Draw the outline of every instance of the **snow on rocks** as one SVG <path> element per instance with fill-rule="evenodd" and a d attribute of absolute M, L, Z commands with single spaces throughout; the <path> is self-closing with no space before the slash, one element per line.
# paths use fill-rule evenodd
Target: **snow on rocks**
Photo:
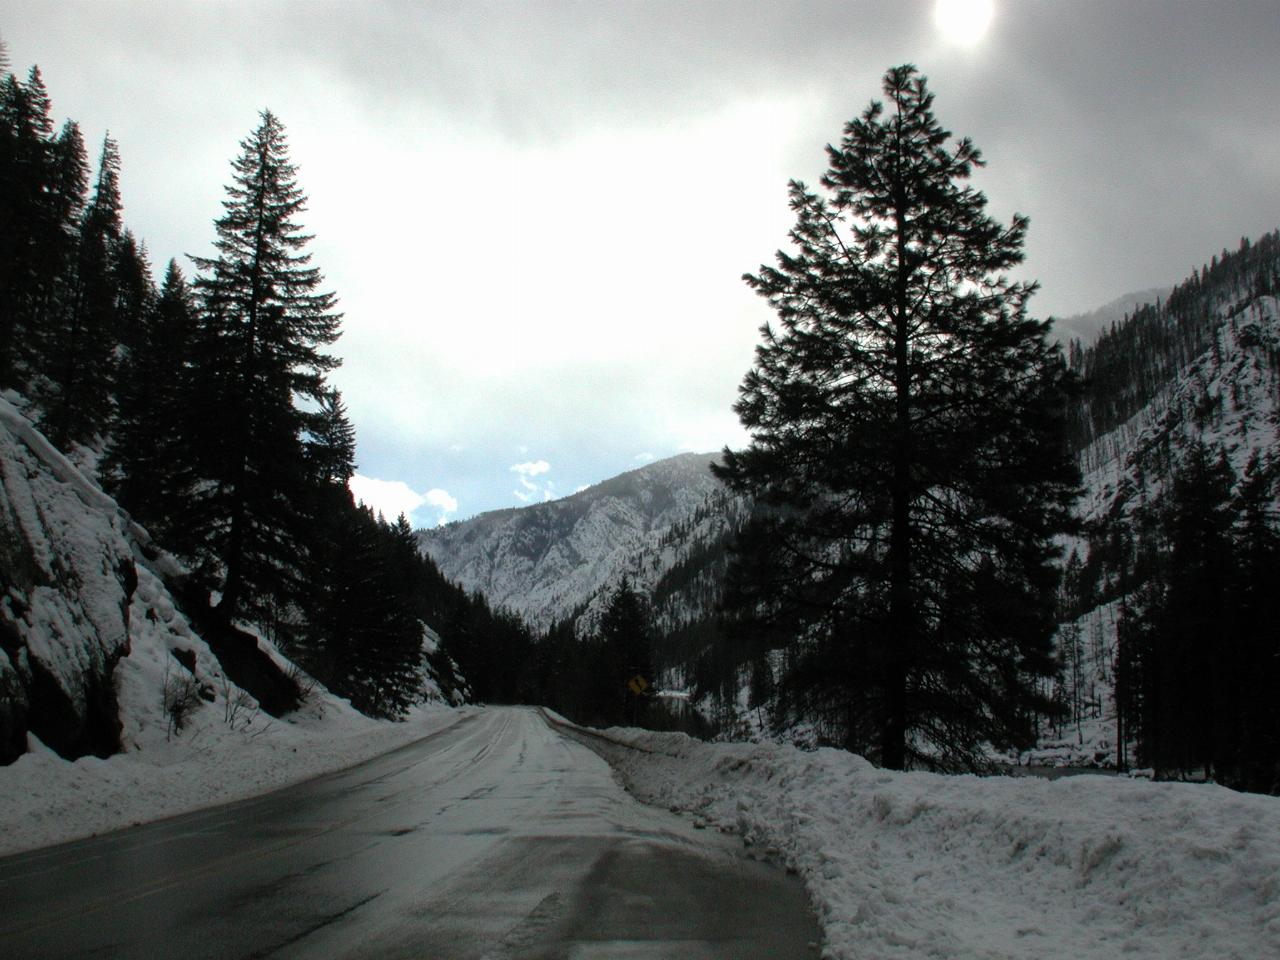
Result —
<path fill-rule="evenodd" d="M 599 747 L 636 795 L 740 835 L 754 855 L 773 859 L 803 876 L 824 927 L 827 958 L 1073 958 L 1251 958 L 1280 956 L 1280 799 L 1239 793 L 1211 785 L 1155 783 L 1113 777 L 1081 776 L 1052 780 L 888 772 L 860 757 L 830 748 L 807 752 L 776 744 L 708 744 L 679 735 L 612 729 Z"/>
<path fill-rule="evenodd" d="M 249 693 L 232 683 L 210 648 L 179 610 L 162 579 L 177 567 L 111 499 L 44 438 L 9 398 L 0 397 L 0 735 L 0 761 L 17 757 L 0 771 L 0 854 L 11 853 L 251 796 L 355 763 L 455 723 L 464 714 L 440 703 L 416 706 L 403 724 L 371 720 L 316 685 L 302 706 L 282 720 L 267 716 Z M 293 665 L 260 636 L 257 646 L 287 674 Z M 184 697 L 183 723 L 175 723 L 174 698 Z"/>
<path fill-rule="evenodd" d="M 0 638 L 4 649 L 0 651 L 0 760 L 21 750 L 21 736 L 30 726 L 39 728 L 54 747 L 64 754 L 110 753 L 118 738 L 111 673 L 129 646 L 129 604 L 137 576 L 132 548 L 126 535 L 127 521 L 113 502 L 52 447 L 9 400 L 0 398 Z"/>

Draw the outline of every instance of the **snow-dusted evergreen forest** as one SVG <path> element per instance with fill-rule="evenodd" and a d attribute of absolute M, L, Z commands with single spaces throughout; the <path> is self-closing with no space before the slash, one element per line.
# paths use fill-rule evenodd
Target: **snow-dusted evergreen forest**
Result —
<path fill-rule="evenodd" d="M 305 194 L 282 120 L 266 110 L 236 149 L 211 256 L 167 263 L 157 284 L 144 242 L 127 229 L 117 146 L 108 136 L 93 164 L 74 120 L 58 126 L 39 69 L 0 81 L 0 854 L 264 792 L 453 728 L 495 702 L 550 709 L 485 713 L 515 770 L 532 740 L 566 732 L 610 762 L 635 796 L 740 837 L 751 854 L 800 874 L 823 926 L 825 956 L 1264 956 L 1280 947 L 1280 781 L 1280 597 L 1280 231 L 1245 240 L 1085 339 L 1057 343 L 1052 322 L 1031 315 L 1033 286 L 1009 275 L 1022 261 L 1027 219 L 997 220 L 970 180 L 983 155 L 939 125 L 927 79 L 907 64 L 885 74 L 882 95 L 846 126 L 816 187 L 792 182 L 789 246 L 745 278 L 774 311 L 734 407 L 753 439 L 747 448 L 664 459 L 558 500 L 416 532 L 353 499 L 355 430 L 331 381 L 342 317 L 308 246 Z M 1088 767 L 1118 775 L 1053 779 L 998 774 Z"/>

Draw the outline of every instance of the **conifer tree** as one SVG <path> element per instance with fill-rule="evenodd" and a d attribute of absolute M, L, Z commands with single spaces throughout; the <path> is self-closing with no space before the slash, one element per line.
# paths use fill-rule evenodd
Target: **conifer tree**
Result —
<path fill-rule="evenodd" d="M 33 338 L 44 330 L 71 301 L 70 286 L 74 279 L 74 268 L 82 220 L 88 199 L 89 167 L 87 151 L 78 124 L 67 120 L 53 145 L 52 168 L 50 187 L 47 197 L 50 212 L 47 242 L 41 253 L 43 284 L 42 296 L 36 305 L 31 332 Z M 28 352 L 39 354 L 39 342 L 34 342 Z"/>
<path fill-rule="evenodd" d="M 603 669 L 597 672 L 604 715 L 607 720 L 623 719 L 632 724 L 637 722 L 655 678 L 652 661 L 652 639 L 645 599 L 635 590 L 628 577 L 624 576 L 612 595 L 601 619 L 599 631 Z"/>
<path fill-rule="evenodd" d="M 170 259 L 159 294 L 140 320 L 142 325 L 122 361 L 117 384 L 117 413 L 102 466 L 103 481 L 125 508 L 171 549 L 185 554 L 191 549 L 185 533 L 188 503 L 196 484 L 190 435 L 197 428 L 190 415 L 192 397 L 190 355 L 195 323 L 195 309 L 190 288 L 177 262 Z"/>
<path fill-rule="evenodd" d="M 1157 621 L 1159 639 L 1156 682 L 1162 686 L 1163 717 L 1157 717 L 1167 749 L 1159 765 L 1187 771 L 1198 768 L 1212 770 L 1221 764 L 1234 737 L 1226 730 L 1232 710 L 1230 664 L 1238 659 L 1237 638 L 1230 626 L 1235 563 L 1232 539 L 1232 493 L 1235 477 L 1225 455 L 1196 440 L 1189 447 L 1173 479 L 1165 525 L 1170 549 L 1163 603 Z"/>
<path fill-rule="evenodd" d="M 318 409 L 305 415 L 306 430 L 305 453 L 313 480 L 319 483 L 338 483 L 344 485 L 351 479 L 355 469 L 355 430 L 347 415 L 346 408 L 339 391 L 332 389 L 321 394 Z"/>
<path fill-rule="evenodd" d="M 1280 511 L 1276 499 L 1280 462 L 1265 463 L 1256 450 L 1247 464 L 1236 501 L 1239 581 L 1235 602 L 1239 661 L 1231 675 L 1233 702 L 1240 715 L 1238 749 L 1233 781 L 1243 789 L 1280 793 L 1280 699 L 1275 692 L 1280 689 L 1280 600 L 1275 577 L 1280 569 Z"/>
<path fill-rule="evenodd" d="M 403 589 L 413 570 L 400 552 L 395 532 L 366 508 L 355 506 L 345 486 L 331 484 L 326 488 L 329 510 L 317 519 L 317 538 L 309 555 L 306 610 L 307 630 L 297 646 L 309 668 L 338 694 L 349 698 L 356 708 L 376 716 L 398 716 L 413 700 L 421 654 L 421 628 L 412 613 L 412 599 Z"/>
<path fill-rule="evenodd" d="M 30 340 L 40 332 L 38 320 L 77 226 L 73 210 L 63 221 L 58 215 L 68 195 L 77 196 L 74 184 L 67 184 L 78 139 L 78 131 L 64 131 L 67 140 L 60 150 L 54 139 L 49 99 L 38 68 L 32 66 L 25 84 L 9 72 L 0 81 L 0 385 L 17 384 L 28 372 L 17 368 L 30 359 Z M 81 180 L 78 197 L 83 203 L 83 184 Z"/>
<path fill-rule="evenodd" d="M 720 476 L 760 504 L 767 553 L 739 565 L 753 570 L 742 594 L 749 614 L 772 625 L 776 642 L 798 645 L 797 667 L 842 704 L 845 743 L 888 766 L 981 764 L 980 743 L 1007 746 L 1027 742 L 1034 710 L 1050 708 L 1034 679 L 1051 674 L 1058 533 L 1068 528 L 1078 477 L 1062 442 L 1069 378 L 1059 350 L 1047 341 L 1048 323 L 1028 318 L 1025 305 L 1035 286 L 1012 282 L 1005 273 L 1021 261 L 1026 218 L 1001 226 L 985 212 L 985 196 L 966 184 L 982 156 L 967 138 L 954 143 L 933 115 L 933 95 L 913 66 L 888 70 L 883 82 L 886 104 L 874 101 L 828 152 L 830 164 L 819 193 L 792 181 L 793 248 L 745 280 L 775 308 L 779 327 L 767 326 L 735 408 L 754 439 L 742 453 L 726 452 Z"/>
<path fill-rule="evenodd" d="M 304 625 L 294 640 L 293 651 L 312 673 L 364 712 L 393 716 L 406 704 L 421 637 L 411 613 L 411 591 L 403 588 L 413 578 L 398 550 L 398 533 L 367 507 L 356 505 L 347 483 L 354 471 L 354 433 L 337 390 L 325 391 L 318 409 L 305 414 L 304 454 L 308 487 L 304 579 L 300 606 Z"/>
<path fill-rule="evenodd" d="M 1134 517 L 1142 536 L 1136 552 L 1144 572 L 1134 596 L 1124 604 L 1118 631 L 1117 700 L 1138 746 L 1138 760 L 1163 775 L 1229 768 L 1238 738 L 1235 684 L 1241 646 L 1234 624 L 1236 568 L 1232 540 L 1232 490 L 1235 476 L 1224 454 L 1196 441 L 1189 445 L 1175 471 L 1166 497 L 1152 508 L 1153 522 Z"/>
<path fill-rule="evenodd" d="M 117 346 L 127 353 L 141 350 L 151 333 L 151 322 L 157 294 L 145 243 L 138 240 L 132 232 L 126 228 L 122 232 L 116 247 L 113 261 L 115 296 L 115 325 Z"/>
<path fill-rule="evenodd" d="M 222 215 L 216 222 L 215 257 L 193 258 L 201 274 L 194 284 L 201 306 L 195 361 L 200 373 L 199 389 L 206 427 L 199 439 L 201 471 L 209 482 L 200 502 L 200 550 L 222 586 L 219 609 L 226 616 L 265 614 L 269 607 L 278 608 L 297 592 L 303 538 L 299 505 L 305 501 L 306 467 L 303 443 L 308 418 L 294 401 L 322 402 L 326 388 L 324 377 L 339 361 L 321 351 L 338 337 L 339 316 L 334 310 L 335 296 L 320 290 L 323 280 L 305 248 L 309 240 L 298 221 L 306 201 L 289 158 L 285 128 L 271 112 L 262 112 L 260 125 L 242 143 Z"/>
<path fill-rule="evenodd" d="M 40 395 L 46 409 L 44 422 L 51 439 L 60 444 L 87 439 L 105 426 L 112 409 L 116 349 L 121 333 L 121 293 L 122 269 L 136 269 L 136 263 L 130 263 L 123 244 L 122 207 L 119 185 L 120 159 L 116 143 L 108 136 L 104 139 L 94 191 L 81 219 L 78 243 L 66 307 L 40 344 L 44 356 L 39 366 L 50 382 Z"/>

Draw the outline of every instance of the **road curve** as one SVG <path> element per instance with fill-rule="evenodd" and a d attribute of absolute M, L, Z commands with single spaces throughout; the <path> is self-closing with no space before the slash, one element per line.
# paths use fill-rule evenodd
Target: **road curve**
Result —
<path fill-rule="evenodd" d="M 552 729 L 534 709 L 498 708 L 478 712 L 445 731 L 343 772 L 254 799 L 104 836 L 0 859 L 0 955 L 8 960 L 99 958 L 258 960 L 265 958 L 377 958 L 381 960 L 536 960 L 592 958 L 815 958 L 819 932 L 798 882 L 771 867 L 744 858 L 736 842 L 630 799 L 595 753 Z"/>

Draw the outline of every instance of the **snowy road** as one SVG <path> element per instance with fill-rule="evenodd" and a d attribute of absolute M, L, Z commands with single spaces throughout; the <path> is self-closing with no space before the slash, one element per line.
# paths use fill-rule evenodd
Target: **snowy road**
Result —
<path fill-rule="evenodd" d="M 740 844 L 665 812 L 638 804 L 623 792 L 602 759 L 550 727 L 535 710 L 483 710 L 447 730 L 350 770 L 270 795 L 118 833 L 0 860 L 0 955 L 8 959 L 85 957 L 158 958 L 487 958 L 815 958 L 819 933 L 799 883 L 775 869 L 742 857 Z"/>

